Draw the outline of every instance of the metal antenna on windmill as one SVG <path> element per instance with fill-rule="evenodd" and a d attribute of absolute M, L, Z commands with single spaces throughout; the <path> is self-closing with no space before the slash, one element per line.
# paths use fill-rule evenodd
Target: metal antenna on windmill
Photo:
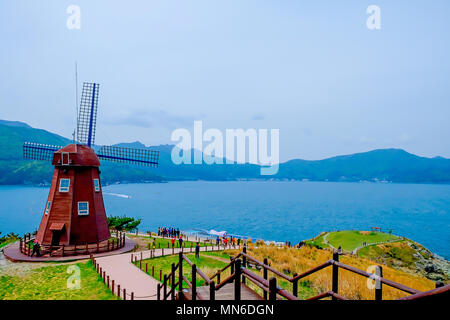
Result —
<path fill-rule="evenodd" d="M 76 95 L 75 103 L 76 109 L 76 122 L 75 131 L 79 130 L 78 129 L 78 95 L 78 89 L 77 72 L 77 63 L 75 60 L 75 77 Z M 75 133 L 74 135 L 74 144 L 75 142 Z M 79 133 L 77 132 L 76 132 L 77 134 Z"/>

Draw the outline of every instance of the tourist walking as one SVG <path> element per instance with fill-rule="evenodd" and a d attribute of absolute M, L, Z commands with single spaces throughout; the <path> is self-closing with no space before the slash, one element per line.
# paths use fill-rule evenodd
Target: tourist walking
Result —
<path fill-rule="evenodd" d="M 31 256 L 32 257 L 36 252 L 36 256 L 39 257 L 40 255 L 40 246 L 36 239 L 35 238 L 33 245 L 33 250 Z"/>
<path fill-rule="evenodd" d="M 199 242 L 196 243 L 195 252 L 195 258 L 199 258 L 200 247 Z"/>

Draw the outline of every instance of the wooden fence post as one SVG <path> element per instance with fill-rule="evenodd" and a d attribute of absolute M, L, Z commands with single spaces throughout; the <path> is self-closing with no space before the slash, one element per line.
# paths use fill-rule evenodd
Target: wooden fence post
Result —
<path fill-rule="evenodd" d="M 247 268 L 247 259 L 245 255 L 243 255 L 243 267 L 246 268 Z M 244 254 L 248 253 L 247 252 L 247 248 L 245 246 L 243 250 Z M 242 283 L 246 284 L 245 283 L 245 277 L 242 277 Z"/>
<path fill-rule="evenodd" d="M 192 300 L 193 301 L 197 300 L 196 280 L 197 270 L 196 266 L 194 263 L 192 266 Z"/>
<path fill-rule="evenodd" d="M 338 276 L 338 272 L 339 268 L 337 265 L 333 264 L 332 269 L 332 292 L 336 293 L 337 295 L 338 291 L 338 283 L 339 281 Z M 337 252 L 333 252 L 333 260 L 337 262 L 339 261 L 339 253 Z M 332 300 L 338 300 L 334 297 L 332 297 Z"/>
<path fill-rule="evenodd" d="M 154 278 L 154 266 L 152 266 L 152 275 Z"/>
<path fill-rule="evenodd" d="M 175 288 L 176 290 L 175 284 L 176 286 L 175 278 L 175 274 L 176 270 L 175 267 L 175 263 L 172 263 L 171 268 L 171 296 L 172 300 L 175 300 Z"/>
<path fill-rule="evenodd" d="M 380 301 L 382 300 L 382 283 L 379 278 L 383 277 L 382 276 L 382 267 L 377 265 L 375 268 L 375 274 L 378 276 L 375 281 L 375 300 Z"/>
<path fill-rule="evenodd" d="M 277 290 L 277 282 L 275 277 L 271 277 L 269 281 L 269 300 L 273 300 L 272 301 L 276 300 Z"/>
<path fill-rule="evenodd" d="M 266 280 L 268 280 L 268 271 L 265 266 L 263 269 L 263 278 Z M 264 295 L 264 300 L 267 300 L 267 291 L 264 290 L 264 292 L 263 297 Z M 268 259 L 266 258 L 264 258 L 264 262 L 263 260 L 264 265 L 268 265 Z"/>
<path fill-rule="evenodd" d="M 126 290 L 124 287 L 123 292 L 123 300 L 126 300 Z"/>
<path fill-rule="evenodd" d="M 214 301 L 215 299 L 215 283 L 216 282 L 212 281 L 210 283 L 210 301 Z"/>
<path fill-rule="evenodd" d="M 157 287 L 157 300 L 161 300 L 160 294 L 160 290 L 161 286 L 158 282 Z"/>
<path fill-rule="evenodd" d="M 296 297 L 298 297 L 298 280 L 299 279 L 293 281 L 293 295 Z M 294 279 L 298 274 L 296 273 L 294 273 L 293 275 Z"/>
<path fill-rule="evenodd" d="M 114 296 L 115 284 L 115 280 L 112 280 L 111 289 L 112 289 L 112 293 Z"/>
<path fill-rule="evenodd" d="M 163 300 L 166 300 L 167 296 L 167 275 L 164 275 L 163 288 Z"/>
<path fill-rule="evenodd" d="M 118 284 L 117 295 L 120 299 L 121 292 L 120 288 L 120 284 Z"/>
<path fill-rule="evenodd" d="M 179 294 L 179 298 L 180 300 L 182 296 L 183 278 L 183 254 L 181 251 L 179 254 L 179 274 L 179 284 L 178 282 L 179 288 L 178 287 Z"/>
<path fill-rule="evenodd" d="M 235 299 L 233 299 L 238 301 L 241 300 L 241 261 L 240 259 L 236 259 L 235 262 L 235 268 L 234 287 L 234 293 Z"/>
<path fill-rule="evenodd" d="M 131 300 L 134 300 L 134 292 L 131 292 Z"/>
<path fill-rule="evenodd" d="M 109 274 L 107 277 L 107 287 L 109 290 L 110 279 Z"/>

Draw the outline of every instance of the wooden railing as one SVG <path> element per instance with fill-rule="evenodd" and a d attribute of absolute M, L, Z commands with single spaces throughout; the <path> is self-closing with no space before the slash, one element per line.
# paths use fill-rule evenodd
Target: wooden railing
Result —
<path fill-rule="evenodd" d="M 109 276 L 104 269 L 101 267 L 91 252 L 90 257 L 90 259 L 97 273 L 101 278 L 103 282 L 107 287 L 109 289 L 110 289 L 112 294 L 124 300 L 131 299 L 129 300 L 133 300 L 135 299 L 134 292 L 128 293 L 127 292 L 125 287 L 121 289 L 121 285 L 118 283 L 116 283 L 114 279 L 110 278 L 110 274 Z"/>
<path fill-rule="evenodd" d="M 92 253 L 99 253 L 112 251 L 124 247 L 126 242 L 125 233 L 119 232 L 117 236 L 101 242 L 93 243 L 88 243 L 77 245 L 60 245 L 56 246 L 48 245 L 40 245 L 40 249 L 39 252 L 40 256 L 48 256 L 52 257 L 57 256 L 65 257 L 64 256 L 84 255 L 88 255 Z M 33 248 L 32 248 L 34 239 L 30 234 L 26 234 L 23 238 L 20 239 L 20 252 L 26 255 L 31 256 L 33 253 Z"/>
<path fill-rule="evenodd" d="M 423 292 L 382 277 L 382 267 L 377 265 L 375 273 L 370 273 L 339 262 L 339 255 L 337 252 L 333 253 L 333 258 L 321 264 L 316 267 L 301 274 L 295 274 L 291 277 L 280 272 L 269 265 L 267 258 L 262 262 L 247 254 L 245 246 L 243 251 L 236 255 L 226 266 L 219 270 L 210 278 L 200 270 L 182 253 L 179 254 L 179 260 L 178 264 L 172 264 L 172 271 L 169 275 L 164 277 L 164 281 L 162 285 L 158 285 L 158 299 L 166 300 L 169 296 L 175 300 L 175 290 L 178 285 L 178 299 L 184 299 L 201 300 L 206 298 L 199 295 L 196 289 L 196 276 L 199 275 L 209 287 L 210 296 L 209 300 L 215 300 L 215 292 L 221 289 L 227 284 L 234 282 L 234 296 L 235 300 L 241 300 L 241 282 L 245 284 L 247 280 L 263 290 L 263 298 L 266 300 L 284 299 L 289 300 L 299 300 L 298 295 L 298 281 L 314 273 L 331 266 L 332 268 L 332 286 L 331 290 L 309 298 L 306 300 L 318 300 L 330 297 L 334 300 L 347 300 L 347 298 L 339 294 L 339 269 L 343 269 L 364 277 L 369 278 L 375 281 L 375 287 L 374 300 L 383 300 L 383 285 L 389 286 L 398 290 L 411 294 L 411 295 L 400 299 L 405 300 L 417 299 L 434 295 L 450 291 L 450 285 L 441 286 L 437 283 L 438 288 L 429 291 Z M 183 275 L 182 264 L 184 260 L 192 267 L 191 282 Z M 278 286 L 277 285 L 277 277 L 292 283 L 292 293 Z M 263 276 L 256 274 L 247 268 L 251 264 L 258 266 L 263 269 Z M 191 290 L 191 297 L 188 297 L 183 291 L 183 282 L 185 282 Z M 221 281 L 221 274 L 230 267 L 231 275 Z M 167 293 L 167 282 L 170 276 L 171 282 L 171 290 Z M 175 282 L 175 276 L 177 269 L 179 273 L 178 280 L 179 281 Z M 275 275 L 269 278 L 269 271 Z M 165 291 L 163 295 L 159 294 L 161 290 Z M 215 283 L 213 279 L 217 279 L 217 286 Z"/>

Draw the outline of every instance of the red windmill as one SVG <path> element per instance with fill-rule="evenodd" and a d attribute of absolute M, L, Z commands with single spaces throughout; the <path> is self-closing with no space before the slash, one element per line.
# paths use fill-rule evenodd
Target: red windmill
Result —
<path fill-rule="evenodd" d="M 143 149 L 136 149 L 111 146 L 100 147 L 96 153 L 91 147 L 94 143 L 99 85 L 95 83 L 84 83 L 83 87 L 77 126 L 77 143 L 71 144 L 64 147 L 25 142 L 23 147 L 24 157 L 28 159 L 52 161 L 55 168 L 49 193 L 44 212 L 36 238 L 40 245 L 72 245 L 101 242 L 110 238 L 110 234 L 104 205 L 100 180 L 99 159 L 104 160 L 157 167 L 159 155 L 158 151 Z"/>

